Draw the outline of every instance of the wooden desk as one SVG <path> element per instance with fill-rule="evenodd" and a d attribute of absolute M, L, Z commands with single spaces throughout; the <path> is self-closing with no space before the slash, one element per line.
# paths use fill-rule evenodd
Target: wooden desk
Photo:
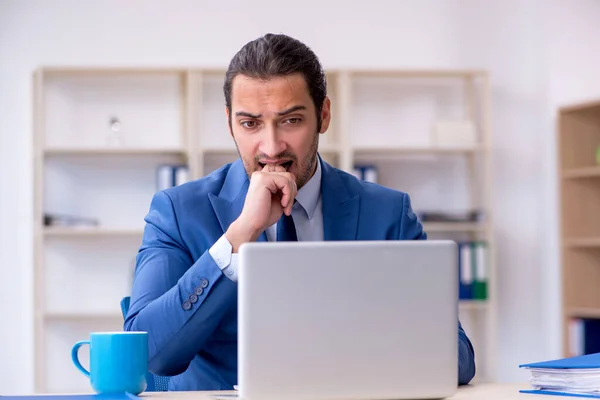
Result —
<path fill-rule="evenodd" d="M 543 395 L 519 394 L 519 390 L 531 388 L 528 384 L 479 384 L 477 385 L 460 387 L 455 395 L 446 400 L 542 400 L 552 400 L 551 397 L 559 399 L 558 397 Z M 233 395 L 237 392 L 231 391 L 224 392 L 158 392 L 144 393 L 139 397 L 155 400 L 215 400 L 214 395 L 224 394 L 227 395 Z M 235 397 L 230 398 L 235 399 Z"/>

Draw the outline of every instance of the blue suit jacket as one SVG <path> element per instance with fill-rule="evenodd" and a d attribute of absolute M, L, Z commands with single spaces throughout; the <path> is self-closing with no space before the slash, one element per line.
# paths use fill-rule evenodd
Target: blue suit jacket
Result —
<path fill-rule="evenodd" d="M 173 376 L 169 385 L 169 390 L 230 390 L 237 381 L 237 284 L 224 276 L 207 250 L 221 237 L 228 227 L 239 215 L 243 207 L 249 181 L 240 159 L 203 178 L 154 194 L 146 219 L 146 225 L 142 244 L 138 254 L 130 307 L 123 329 L 147 331 L 149 336 L 149 368 L 155 374 Z M 410 200 L 407 194 L 362 181 L 322 161 L 322 196 L 324 240 L 403 240 L 426 239 L 426 235 L 411 208 Z M 468 383 L 475 374 L 474 354 L 472 345 L 458 322 L 459 355 L 459 384 Z M 259 240 L 266 240 L 264 233 Z"/>

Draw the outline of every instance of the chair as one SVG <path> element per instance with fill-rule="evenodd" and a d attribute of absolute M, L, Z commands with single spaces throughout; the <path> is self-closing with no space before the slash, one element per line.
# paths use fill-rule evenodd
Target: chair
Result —
<path fill-rule="evenodd" d="M 169 377 L 156 375 L 148 371 L 147 378 L 147 392 L 164 392 L 168 391 Z M 120 303 L 123 319 L 125 319 L 130 305 L 130 296 L 123 298 Z"/>

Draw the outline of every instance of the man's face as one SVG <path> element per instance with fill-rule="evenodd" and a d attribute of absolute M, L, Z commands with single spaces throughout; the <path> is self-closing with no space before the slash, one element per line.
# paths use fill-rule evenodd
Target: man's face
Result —
<path fill-rule="evenodd" d="M 328 129 L 330 118 L 330 102 L 327 98 L 321 111 L 322 122 L 320 131 L 317 133 L 317 120 L 315 108 L 304 78 L 300 73 L 271 79 L 265 81 L 241 75 L 236 76 L 233 81 L 231 110 L 226 110 L 228 118 L 231 118 L 231 132 L 249 177 L 255 171 L 261 171 L 266 164 L 280 164 L 295 176 L 298 190 L 312 177 L 316 167 L 319 135 Z"/>

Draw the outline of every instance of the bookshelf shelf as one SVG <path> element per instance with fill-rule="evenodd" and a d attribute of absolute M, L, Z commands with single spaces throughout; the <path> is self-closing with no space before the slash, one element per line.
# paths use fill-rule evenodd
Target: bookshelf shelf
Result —
<path fill-rule="evenodd" d="M 564 243 L 566 247 L 573 248 L 596 248 L 600 249 L 600 237 L 594 237 L 592 238 L 570 238 L 564 239 Z"/>
<path fill-rule="evenodd" d="M 600 100 L 563 107 L 559 110 L 557 131 L 559 176 L 558 183 L 559 188 L 562 286 L 562 309 L 563 355 L 567 357 L 586 353 L 585 346 L 587 339 L 581 339 L 580 335 L 584 333 L 585 319 L 600 319 L 600 258 L 600 184 L 596 178 L 600 178 L 600 166 L 596 158 L 596 150 L 600 145 Z"/>
<path fill-rule="evenodd" d="M 221 146 L 211 145 L 213 146 L 203 147 L 202 150 L 204 153 L 217 154 L 223 154 L 227 155 L 231 154 L 236 155 L 238 154 L 236 147 L 234 145 L 228 146 Z"/>
<path fill-rule="evenodd" d="M 354 152 L 359 155 L 361 154 L 372 155 L 408 155 L 415 154 L 424 155 L 469 154 L 482 152 L 485 148 L 481 146 L 391 146 L 387 147 L 365 146 L 362 146 L 354 148 Z"/>
<path fill-rule="evenodd" d="M 600 165 L 598 166 L 586 167 L 580 168 L 576 168 L 565 170 L 562 174 L 563 179 L 570 179 L 593 178 L 600 178 Z"/>
<path fill-rule="evenodd" d="M 424 228 L 427 232 L 485 232 L 487 228 L 486 224 L 474 222 L 463 222 L 465 223 L 457 222 L 423 222 Z"/>
<path fill-rule="evenodd" d="M 34 306 L 38 313 L 35 319 L 35 391 L 76 392 L 79 386 L 67 379 L 73 371 L 69 359 L 63 368 L 49 369 L 49 361 L 60 346 L 69 347 L 84 332 L 123 327 L 118 307 L 121 297 L 130 293 L 136 257 L 143 235 L 143 222 L 152 198 L 169 172 L 164 165 L 186 166 L 189 180 L 197 179 L 238 158 L 238 152 L 226 126 L 222 87 L 225 68 L 122 68 L 93 66 L 40 68 L 35 73 L 34 156 L 34 249 Z M 440 237 L 485 241 L 489 244 L 488 285 L 487 300 L 460 300 L 459 307 L 467 320 L 461 320 L 476 348 L 478 371 L 477 381 L 493 381 L 495 374 L 496 277 L 491 202 L 490 80 L 484 70 L 396 70 L 340 69 L 326 71 L 328 92 L 332 100 L 332 121 L 327 132 L 319 137 L 319 152 L 328 163 L 353 174 L 357 164 L 375 164 L 379 172 L 380 184 L 410 193 L 415 207 L 437 212 L 440 208 L 482 210 L 486 222 L 424 222 L 426 231 Z M 428 136 L 438 120 L 463 121 L 469 119 L 476 127 L 475 145 L 440 146 Z M 72 215 L 99 221 L 94 227 L 45 226 L 45 215 Z"/>
<path fill-rule="evenodd" d="M 100 237 L 105 236 L 128 236 L 141 237 L 143 234 L 143 229 L 116 229 L 100 227 L 48 227 L 43 230 L 44 235 L 50 237 L 81 237 L 96 236 Z"/>
<path fill-rule="evenodd" d="M 51 156 L 57 156 L 84 155 L 96 156 L 110 155 L 131 156 L 142 155 L 140 156 L 157 155 L 185 155 L 185 149 L 151 148 L 71 148 L 65 147 L 63 148 L 46 148 L 44 151 L 45 154 Z"/>
<path fill-rule="evenodd" d="M 460 301 L 459 302 L 459 310 L 462 311 L 484 311 L 488 309 L 490 304 L 486 301 L 468 300 L 462 300 Z"/>
<path fill-rule="evenodd" d="M 592 100 L 575 104 L 567 105 L 561 108 L 560 112 L 564 115 L 568 114 L 587 113 L 591 114 L 600 112 L 600 100 L 594 99 Z"/>
<path fill-rule="evenodd" d="M 120 314 L 115 312 L 98 313 L 58 312 L 49 312 L 45 314 L 45 318 L 47 321 L 58 322 L 68 322 L 87 321 L 92 322 L 97 321 L 122 322 L 124 317 Z"/>
<path fill-rule="evenodd" d="M 568 317 L 577 318 L 600 318 L 600 308 L 569 308 L 565 311 Z"/>
<path fill-rule="evenodd" d="M 420 146 L 408 146 L 372 147 L 361 146 L 354 148 L 353 154 L 354 159 L 359 162 L 392 162 L 406 159 L 410 159 L 424 161 L 432 161 L 434 162 L 443 158 L 454 157 L 470 157 L 485 153 L 485 147 L 480 146 L 452 147 Z"/>

